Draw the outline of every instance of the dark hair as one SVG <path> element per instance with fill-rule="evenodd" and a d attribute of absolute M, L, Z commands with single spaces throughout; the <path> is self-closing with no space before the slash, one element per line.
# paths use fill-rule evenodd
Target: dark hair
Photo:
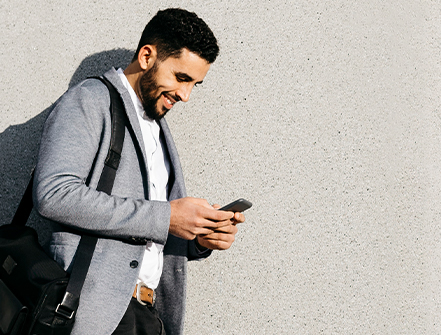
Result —
<path fill-rule="evenodd" d="M 158 60 L 164 60 L 171 56 L 178 58 L 184 48 L 185 48 L 203 58 L 210 64 L 214 62 L 219 52 L 217 41 L 213 33 L 206 23 L 194 13 L 178 8 L 171 8 L 165 10 L 159 11 L 150 21 L 146 26 L 143 32 L 136 52 L 133 61 L 137 59 L 140 49 L 146 45 L 152 45 L 156 46 Z"/>

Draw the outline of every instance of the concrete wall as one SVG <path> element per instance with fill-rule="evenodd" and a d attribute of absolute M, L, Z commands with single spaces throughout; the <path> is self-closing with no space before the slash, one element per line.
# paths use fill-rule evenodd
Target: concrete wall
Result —
<path fill-rule="evenodd" d="M 11 218 L 26 183 L 26 176 L 35 159 L 41 127 L 50 106 L 72 84 L 89 75 L 99 74 L 111 66 L 126 66 L 145 24 L 158 9 L 177 6 L 197 12 L 211 26 L 221 45 L 221 54 L 201 87 L 195 89 L 189 103 L 176 106 L 167 118 L 180 151 L 189 194 L 222 204 L 241 196 L 254 202 L 231 250 L 216 253 L 207 261 L 190 265 L 186 334 L 441 334 L 441 265 L 440 200 L 441 191 L 440 46 L 441 36 L 439 16 L 441 7 L 438 1 L 318 1 L 314 0 L 120 1 L 53 0 L 21 1 L 3 0 L 0 5 L 0 95 L 0 217 L 5 222 Z"/>

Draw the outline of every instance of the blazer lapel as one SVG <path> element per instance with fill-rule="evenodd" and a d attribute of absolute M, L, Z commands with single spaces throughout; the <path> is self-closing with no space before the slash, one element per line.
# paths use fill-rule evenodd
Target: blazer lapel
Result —
<path fill-rule="evenodd" d="M 170 160 L 172 172 L 170 181 L 169 190 L 169 200 L 181 198 L 186 196 L 186 192 L 183 174 L 177 150 L 167 123 L 163 117 L 159 122 L 164 137 Z"/>
<path fill-rule="evenodd" d="M 114 68 L 113 68 L 104 74 L 104 75 L 115 87 L 119 93 L 123 101 L 123 102 L 129 122 L 133 130 L 134 135 L 137 142 L 139 144 L 138 149 L 141 150 L 142 157 L 140 157 L 142 163 L 146 172 L 147 172 L 147 157 L 144 144 L 141 130 L 135 108 L 132 101 L 130 94 L 124 86 L 120 79 L 118 74 Z M 147 198 L 150 198 L 149 194 L 150 194 L 149 186 L 150 184 L 149 177 L 148 173 L 145 173 L 146 177 L 146 184 L 147 190 L 146 194 Z"/>
<path fill-rule="evenodd" d="M 147 166 L 146 161 L 147 163 L 146 157 L 145 146 L 143 142 L 142 134 L 135 108 L 132 101 L 130 94 L 124 86 L 120 79 L 118 74 L 114 68 L 111 69 L 103 75 L 115 86 L 123 101 L 130 124 L 134 132 L 137 141 L 143 154 L 143 159 L 146 167 Z"/>

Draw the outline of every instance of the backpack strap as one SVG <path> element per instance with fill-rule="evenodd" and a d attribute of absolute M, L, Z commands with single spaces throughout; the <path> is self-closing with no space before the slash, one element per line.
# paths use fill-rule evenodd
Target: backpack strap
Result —
<path fill-rule="evenodd" d="M 120 95 L 112 84 L 104 77 L 93 77 L 100 80 L 106 85 L 109 90 L 111 101 L 110 107 L 112 124 L 111 137 L 110 144 L 108 152 L 100 179 L 98 183 L 97 190 L 102 191 L 110 195 L 112 190 L 115 177 L 120 162 L 125 133 L 125 129 L 129 124 L 123 103 Z"/>
<path fill-rule="evenodd" d="M 26 189 L 17 209 L 13 218 L 11 222 L 12 225 L 21 226 L 25 226 L 33 207 L 32 196 L 32 191 L 34 176 L 34 170 L 32 170 L 31 177 Z"/>
<path fill-rule="evenodd" d="M 125 128 L 129 125 L 122 100 L 119 94 L 115 88 L 106 78 L 100 77 L 94 77 L 104 83 L 109 90 L 111 100 L 110 107 L 112 127 L 111 132 L 111 139 L 106 160 L 97 188 L 98 191 L 102 191 L 110 195 L 113 187 L 114 181 L 119 164 L 125 135 Z M 76 254 L 66 291 L 62 301 L 57 307 L 55 311 L 56 315 L 52 323 L 56 325 L 60 325 L 65 324 L 67 320 L 71 320 L 74 317 L 79 304 L 79 300 L 81 292 L 91 261 L 97 241 L 97 236 L 82 235 Z M 33 206 L 32 199 L 32 190 L 34 175 L 32 171 L 32 175 L 26 190 L 15 214 L 11 224 L 24 226 L 28 219 Z"/>
<path fill-rule="evenodd" d="M 92 77 L 104 83 L 109 90 L 111 100 L 110 107 L 112 127 L 111 132 L 111 140 L 107 155 L 97 188 L 98 191 L 102 191 L 110 195 L 113 187 L 114 181 L 119 164 L 125 135 L 125 128 L 129 125 L 122 100 L 120 95 L 112 84 L 105 77 Z M 56 313 L 64 318 L 72 319 L 78 307 L 81 292 L 90 264 L 97 241 L 97 236 L 82 235 L 75 257 L 67 289 L 62 301 L 56 309 Z M 54 320 L 57 324 L 60 320 Z"/>

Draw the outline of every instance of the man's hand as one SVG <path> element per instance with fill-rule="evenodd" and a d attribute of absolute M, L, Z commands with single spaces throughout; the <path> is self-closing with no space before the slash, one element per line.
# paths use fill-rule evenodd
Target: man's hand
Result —
<path fill-rule="evenodd" d="M 235 235 L 238 230 L 236 226 L 237 223 L 241 223 L 245 221 L 245 217 L 242 213 L 236 212 L 233 217 L 230 221 L 230 225 L 217 229 L 211 233 L 206 235 L 198 235 L 197 240 L 198 244 L 206 248 L 210 249 L 225 250 L 230 248 L 235 239 Z M 218 205 L 212 206 L 217 209 L 221 207 Z"/>
<path fill-rule="evenodd" d="M 225 231 L 230 236 L 231 225 L 236 222 L 234 213 L 230 212 L 215 210 L 205 199 L 192 198 L 188 197 L 170 201 L 171 208 L 171 212 L 169 232 L 178 237 L 188 240 L 193 240 L 197 235 L 207 236 L 218 231 Z M 234 238 L 235 231 L 232 238 Z M 205 246 L 202 242 L 201 245 Z"/>

